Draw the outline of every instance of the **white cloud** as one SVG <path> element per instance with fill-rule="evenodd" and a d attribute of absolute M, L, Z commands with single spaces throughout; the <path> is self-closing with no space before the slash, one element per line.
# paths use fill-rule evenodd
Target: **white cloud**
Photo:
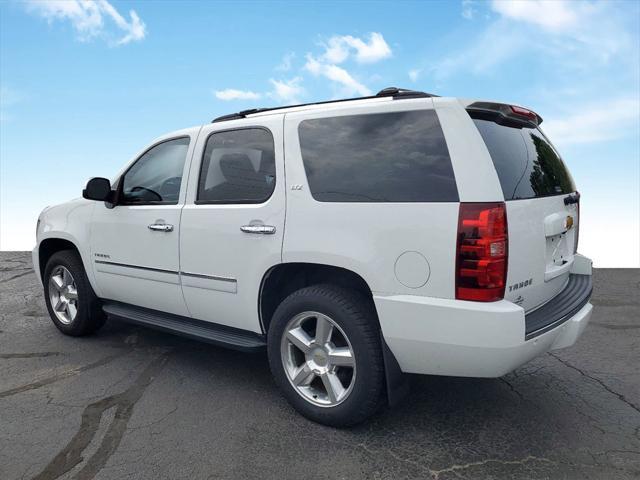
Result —
<path fill-rule="evenodd" d="M 325 46 L 325 51 L 322 57 L 325 61 L 330 63 L 337 64 L 344 62 L 349 56 L 349 50 L 348 46 L 344 40 L 347 37 L 341 36 L 335 36 L 330 38 L 328 42 Z"/>
<path fill-rule="evenodd" d="M 229 89 L 213 91 L 217 99 L 225 101 L 242 100 L 257 100 L 265 96 L 273 99 L 281 103 L 299 103 L 299 98 L 304 94 L 305 90 L 301 85 L 302 81 L 302 77 L 295 77 L 288 80 L 282 80 L 270 79 L 273 90 L 265 94 L 249 90 Z"/>
<path fill-rule="evenodd" d="M 517 2 L 492 1 L 491 9 L 501 15 L 499 20 L 512 27 L 509 35 L 503 39 L 507 42 L 517 35 L 530 37 L 532 44 L 542 48 L 544 52 L 550 55 L 562 55 L 573 56 L 577 53 L 583 55 L 576 61 L 587 65 L 589 60 L 605 64 L 614 56 L 630 49 L 637 53 L 637 38 L 630 34 L 626 24 L 630 22 L 629 16 L 620 11 L 616 2 L 597 2 L 557 0 L 537 0 Z"/>
<path fill-rule="evenodd" d="M 556 30 L 571 28 L 575 27 L 583 10 L 587 9 L 588 5 L 577 2 L 569 2 L 562 0 L 541 0 L 515 1 L 493 0 L 491 4 L 491 8 L 505 17 L 513 19 L 535 24 L 547 29 Z"/>
<path fill-rule="evenodd" d="M 614 2 L 594 2 L 553 0 L 541 0 L 509 2 L 495 0 L 487 7 L 497 15 L 476 35 L 462 41 L 462 46 L 449 52 L 434 63 L 430 71 L 437 79 L 442 80 L 462 71 L 480 75 L 496 73 L 501 65 L 509 61 L 527 58 L 537 62 L 543 59 L 548 63 L 556 62 L 556 72 L 573 70 L 571 74 L 581 71 L 592 75 L 594 68 L 610 64 L 615 58 L 630 66 L 637 57 L 637 39 L 631 32 L 631 21 Z"/>
<path fill-rule="evenodd" d="M 574 112 L 564 116 L 552 117 L 542 123 L 542 129 L 548 134 L 551 141 L 559 145 L 581 144 L 607 141 L 623 137 L 631 133 L 636 133 L 640 122 L 640 99 L 630 97 L 598 102 L 590 105 L 580 107 Z"/>
<path fill-rule="evenodd" d="M 103 11 L 112 19 L 121 30 L 125 32 L 125 35 L 116 42 L 119 45 L 126 44 L 132 41 L 142 40 L 146 34 L 146 27 L 134 10 L 130 10 L 129 13 L 131 19 L 130 23 L 121 15 L 117 11 L 107 0 L 97 0 L 98 4 L 102 7 Z"/>
<path fill-rule="evenodd" d="M 475 3 L 477 3 L 473 0 L 462 0 L 462 17 L 468 20 L 472 20 L 476 14 Z"/>
<path fill-rule="evenodd" d="M 391 49 L 384 39 L 383 35 L 376 32 L 369 33 L 368 41 L 365 41 L 360 38 L 349 35 L 343 36 L 334 36 L 330 38 L 325 46 L 325 51 L 322 58 L 326 63 L 335 64 L 340 64 L 347 60 L 351 54 L 355 54 L 355 60 L 359 63 L 374 63 L 387 58 L 391 57 L 392 53 Z"/>
<path fill-rule="evenodd" d="M 420 69 L 411 69 L 410 71 L 409 69 L 408 75 L 410 79 L 412 82 L 416 82 L 418 79 L 420 75 L 422 70 Z"/>
<path fill-rule="evenodd" d="M 369 42 L 365 42 L 359 38 L 355 38 L 350 36 L 344 37 L 344 41 L 350 46 L 356 50 L 356 61 L 360 63 L 372 63 L 391 57 L 392 53 L 391 49 L 380 33 L 372 32 L 369 37 Z"/>
<path fill-rule="evenodd" d="M 299 99 L 304 93 L 304 88 L 299 84 L 303 81 L 301 77 L 296 77 L 289 80 L 285 80 L 285 81 L 270 79 L 270 82 L 274 88 L 273 91 L 269 93 L 269 96 L 282 103 L 299 103 Z"/>
<path fill-rule="evenodd" d="M 341 93 L 348 96 L 354 94 L 365 96 L 371 95 L 371 90 L 367 87 L 358 81 L 345 69 L 336 65 L 322 62 L 314 58 L 311 54 L 307 54 L 307 62 L 305 65 L 305 69 L 315 76 L 323 76 L 341 86 Z"/>
<path fill-rule="evenodd" d="M 121 45 L 144 39 L 146 35 L 146 26 L 134 10 L 129 10 L 129 21 L 122 15 L 106 0 L 27 0 L 27 10 L 44 18 L 49 22 L 57 20 L 68 20 L 76 31 L 80 40 L 85 41 L 97 37 L 105 38 L 114 45 Z M 111 28 L 105 24 L 113 23 L 118 31 L 116 35 Z"/>
<path fill-rule="evenodd" d="M 372 32 L 364 39 L 348 35 L 331 37 L 326 43 L 322 44 L 325 52 L 315 56 L 310 53 L 306 55 L 306 63 L 303 68 L 314 76 L 321 76 L 330 80 L 339 87 L 339 95 L 351 96 L 356 95 L 366 96 L 371 94 L 371 90 L 365 85 L 356 79 L 347 69 L 340 65 L 351 59 L 360 64 L 371 64 L 392 56 L 392 51 L 381 33 Z"/>
<path fill-rule="evenodd" d="M 359 64 L 373 63 L 388 57 L 393 53 L 381 33 L 373 32 L 363 39 L 349 35 L 331 37 L 326 43 L 322 44 L 324 51 L 316 56 L 308 52 L 303 70 L 311 75 L 328 79 L 335 88 L 337 96 L 367 96 L 373 94 L 367 86 L 357 79 L 343 66 L 338 66 L 350 59 Z M 303 76 L 296 76 L 289 79 L 269 79 L 272 88 L 269 92 L 260 93 L 235 89 L 218 90 L 214 92 L 216 98 L 227 101 L 234 100 L 252 100 L 267 97 L 284 104 L 299 103 L 301 97 L 305 96 L 305 90 L 302 86 Z M 287 52 L 283 57 L 281 63 L 274 68 L 279 71 L 291 71 L 295 52 Z M 376 81 L 376 74 L 367 76 L 368 81 Z"/>
<path fill-rule="evenodd" d="M 494 72 L 495 67 L 514 57 L 525 48 L 537 48 L 525 35 L 514 36 L 509 26 L 499 22 L 490 25 L 478 36 L 465 47 L 459 50 L 450 52 L 440 60 L 435 63 L 431 69 L 432 75 L 438 79 L 443 80 L 462 71 L 469 71 L 476 75 Z"/>
<path fill-rule="evenodd" d="M 295 57 L 295 53 L 293 52 L 289 52 L 284 55 L 282 60 L 280 64 L 276 66 L 276 70 L 283 71 L 289 71 L 292 67 L 292 62 Z"/>
<path fill-rule="evenodd" d="M 213 92 L 215 97 L 219 99 L 224 101 L 241 100 L 256 100 L 261 98 L 261 94 L 250 91 L 246 91 L 235 89 L 226 89 Z"/>

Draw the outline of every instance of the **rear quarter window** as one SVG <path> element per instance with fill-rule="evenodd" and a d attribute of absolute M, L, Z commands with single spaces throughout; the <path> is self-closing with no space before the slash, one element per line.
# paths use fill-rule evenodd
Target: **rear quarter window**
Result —
<path fill-rule="evenodd" d="M 356 115 L 304 120 L 299 124 L 299 137 L 302 157 L 311 193 L 315 200 L 326 202 L 458 202 L 458 192 L 446 142 L 435 111 L 431 110 L 414 111 Z"/>
<path fill-rule="evenodd" d="M 479 131 L 488 149 L 500 181 L 505 200 L 526 199 L 565 194 L 575 192 L 575 185 L 569 172 L 561 158 L 552 145 L 538 128 L 515 127 L 500 125 L 490 120 L 480 119 L 473 119 L 475 124 Z"/>

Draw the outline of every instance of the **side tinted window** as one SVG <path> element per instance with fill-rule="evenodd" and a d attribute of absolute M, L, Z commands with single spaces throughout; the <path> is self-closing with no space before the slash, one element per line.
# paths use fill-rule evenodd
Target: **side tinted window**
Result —
<path fill-rule="evenodd" d="M 178 201 L 184 165 L 189 144 L 189 138 L 185 137 L 163 142 L 153 147 L 140 157 L 124 175 L 122 186 L 123 203 L 130 204 L 150 203 L 155 204 L 176 204 Z"/>
<path fill-rule="evenodd" d="M 201 167 L 196 203 L 262 203 L 270 197 L 275 187 L 275 158 L 273 137 L 269 131 L 259 128 L 245 129 L 221 132 L 212 134 L 207 141 Z"/>
<path fill-rule="evenodd" d="M 303 161 L 312 195 L 317 201 L 332 202 L 439 202 L 458 201 L 458 193 L 450 158 L 442 130 L 435 111 L 430 110 L 358 115 L 306 120 L 300 123 L 299 136 Z"/>
<path fill-rule="evenodd" d="M 575 191 L 575 185 L 569 172 L 559 155 L 539 129 L 533 128 L 523 128 L 500 125 L 490 120 L 473 119 L 490 153 L 500 181 L 504 196 L 506 200 L 532 198 L 571 193 Z"/>

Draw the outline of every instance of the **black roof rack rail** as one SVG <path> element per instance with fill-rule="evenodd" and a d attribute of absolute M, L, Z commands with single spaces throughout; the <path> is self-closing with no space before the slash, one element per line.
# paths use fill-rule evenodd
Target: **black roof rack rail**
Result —
<path fill-rule="evenodd" d="M 374 96 L 378 97 L 382 97 L 391 96 L 395 99 L 412 98 L 421 98 L 438 97 L 438 95 L 417 91 L 395 87 L 388 87 L 381 90 Z"/>
<path fill-rule="evenodd" d="M 257 108 L 244 110 L 239 112 L 225 115 L 216 118 L 211 121 L 214 123 L 245 118 L 249 115 L 269 111 L 273 111 L 290 108 L 337 103 L 358 100 L 363 100 L 384 97 L 391 97 L 395 99 L 423 98 L 438 97 L 438 95 L 417 91 L 395 87 L 387 87 L 374 95 L 359 97 L 315 102 L 300 104 L 266 108 Z"/>
<path fill-rule="evenodd" d="M 211 122 L 214 123 L 224 121 L 239 119 L 246 118 L 247 115 L 253 114 L 258 112 L 272 110 L 269 108 L 254 108 L 245 110 L 235 113 L 224 115 L 216 118 Z"/>

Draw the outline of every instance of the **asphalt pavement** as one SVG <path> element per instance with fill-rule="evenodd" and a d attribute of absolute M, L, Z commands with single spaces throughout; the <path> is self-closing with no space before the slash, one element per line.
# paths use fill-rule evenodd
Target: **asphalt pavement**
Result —
<path fill-rule="evenodd" d="M 240 353 L 117 322 L 110 322 L 95 336 L 79 339 L 62 336 L 48 318 L 39 284 L 32 270 L 29 253 L 4 251 L 0 255 L 0 479 L 288 479 L 476 479 L 480 478 L 575 479 L 640 479 L 640 270 L 597 269 L 594 274 L 594 315 L 582 338 L 571 348 L 546 354 L 501 379 L 470 379 L 445 377 L 411 376 L 411 395 L 396 409 L 384 409 L 369 422 L 345 431 L 315 424 L 298 415 L 279 394 L 271 378 L 265 355 Z"/>

